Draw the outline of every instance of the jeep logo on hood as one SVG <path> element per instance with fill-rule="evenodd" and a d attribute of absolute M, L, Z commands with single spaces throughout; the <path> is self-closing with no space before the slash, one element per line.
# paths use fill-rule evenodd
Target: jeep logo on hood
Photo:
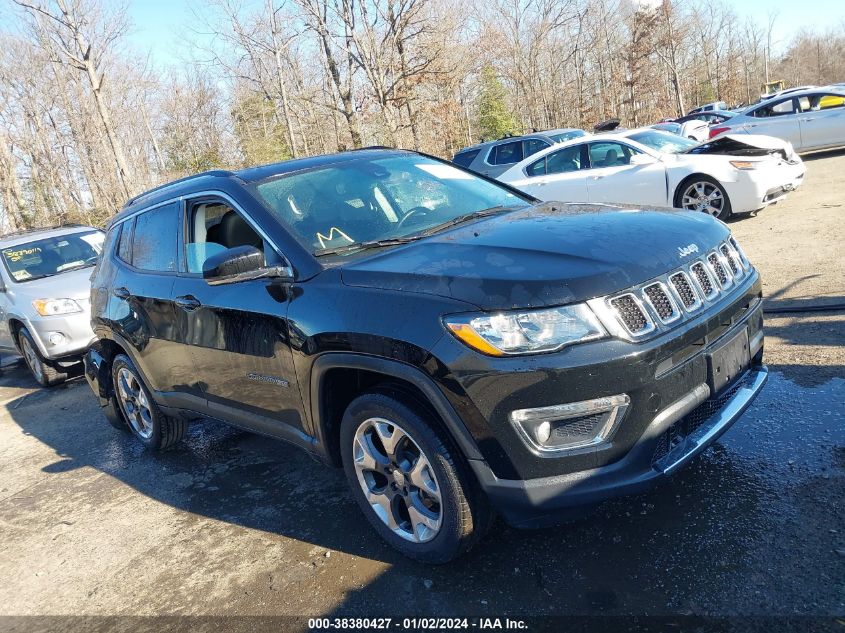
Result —
<path fill-rule="evenodd" d="M 699 252 L 699 248 L 694 242 L 688 245 L 683 247 L 678 247 L 678 252 L 680 257 L 682 258 L 690 255 Z"/>

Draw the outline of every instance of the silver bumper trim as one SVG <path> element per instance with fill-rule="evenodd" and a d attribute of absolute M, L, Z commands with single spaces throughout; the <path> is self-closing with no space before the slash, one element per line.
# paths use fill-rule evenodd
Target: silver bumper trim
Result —
<path fill-rule="evenodd" d="M 704 424 L 697 430 L 686 437 L 684 442 L 670 452 L 663 458 L 660 470 L 665 474 L 671 474 L 705 449 L 723 433 L 742 415 L 765 384 L 768 377 L 768 369 L 764 366 L 750 370 L 746 380 L 746 384 L 739 388 L 730 400 Z"/>

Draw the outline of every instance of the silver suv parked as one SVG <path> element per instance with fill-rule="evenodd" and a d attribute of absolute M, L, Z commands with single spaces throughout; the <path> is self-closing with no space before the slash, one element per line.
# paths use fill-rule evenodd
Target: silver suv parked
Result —
<path fill-rule="evenodd" d="M 583 130 L 572 128 L 562 128 L 528 134 L 521 136 L 506 137 L 498 140 L 485 142 L 458 151 L 452 159 L 453 163 L 491 178 L 496 178 L 512 166 L 527 157 L 554 144 L 587 135 Z"/>
<path fill-rule="evenodd" d="M 104 234 L 99 229 L 78 225 L 41 229 L 4 235 L 0 240 L 0 350 L 22 354 L 36 380 L 44 387 L 62 382 L 79 363 L 84 352 L 95 338 L 90 325 L 90 275 L 102 249 Z"/>

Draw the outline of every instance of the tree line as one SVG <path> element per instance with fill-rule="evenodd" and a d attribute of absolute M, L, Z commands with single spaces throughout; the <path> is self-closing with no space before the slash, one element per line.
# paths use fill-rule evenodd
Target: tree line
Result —
<path fill-rule="evenodd" d="M 195 60 L 164 72 L 150 61 L 150 52 L 130 47 L 127 7 L 97 0 L 0 0 L 7 18 L 0 35 L 0 218 L 4 231 L 69 222 L 101 225 L 131 196 L 169 179 L 213 168 L 233 168 L 371 145 L 412 148 L 447 157 L 478 140 L 555 127 L 591 128 L 598 121 L 617 117 L 627 126 L 649 124 L 707 101 L 722 100 L 734 105 L 756 101 L 766 79 L 783 79 L 789 86 L 845 81 L 845 22 L 824 32 L 801 31 L 779 47 L 771 42 L 776 15 L 742 18 L 720 0 L 684 0 L 641 3 L 625 0 L 311 0 L 212 0 L 195 9 L 196 21 L 182 30 L 181 38 L 194 41 Z"/>

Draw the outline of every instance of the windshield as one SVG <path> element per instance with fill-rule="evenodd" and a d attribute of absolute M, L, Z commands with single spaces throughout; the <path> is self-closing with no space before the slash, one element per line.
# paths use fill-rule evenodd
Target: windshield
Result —
<path fill-rule="evenodd" d="M 579 130 L 572 130 L 566 132 L 555 134 L 547 135 L 553 140 L 559 143 L 576 138 L 586 136 L 586 132 Z"/>
<path fill-rule="evenodd" d="M 315 254 L 349 245 L 416 236 L 456 218 L 492 208 L 526 206 L 528 201 L 502 187 L 447 164 L 417 155 L 405 155 L 372 159 L 364 158 L 299 172 L 272 177 L 257 184 L 256 191 L 272 213 L 305 247 Z"/>
<path fill-rule="evenodd" d="M 12 279 L 17 282 L 23 282 L 55 275 L 71 270 L 95 265 L 102 248 L 104 234 L 100 231 L 94 231 L 74 233 L 21 243 L 2 250 L 3 261 Z"/>
<path fill-rule="evenodd" d="M 676 154 L 685 152 L 698 144 L 698 142 L 673 134 L 656 130 L 644 130 L 627 135 L 628 138 L 648 147 L 663 153 L 669 153 Z"/>

